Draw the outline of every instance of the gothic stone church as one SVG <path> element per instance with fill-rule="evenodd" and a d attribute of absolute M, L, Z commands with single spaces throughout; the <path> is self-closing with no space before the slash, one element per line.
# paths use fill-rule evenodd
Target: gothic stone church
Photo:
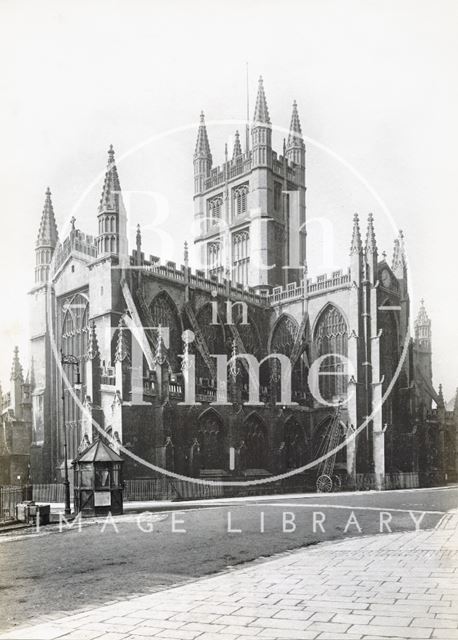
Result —
<path fill-rule="evenodd" d="M 432 470 L 445 479 L 444 438 L 439 417 L 432 411 L 432 402 L 443 408 L 443 399 L 432 387 L 430 322 L 423 307 L 415 324 L 416 339 L 409 339 L 409 291 L 402 233 L 395 241 L 391 263 L 378 253 L 373 217 L 368 215 L 366 233 L 362 238 L 357 214 L 349 231 L 349 263 L 344 269 L 309 280 L 306 269 L 305 215 L 305 149 L 296 102 L 293 106 L 289 136 L 281 155 L 273 150 L 271 124 L 263 83 L 260 78 L 252 127 L 247 129 L 243 149 L 237 132 L 232 155 L 220 166 L 214 166 L 203 113 L 200 122 L 194 156 L 194 215 L 200 232 L 194 240 L 202 270 L 191 270 L 186 245 L 182 266 L 144 254 L 138 227 L 135 250 L 128 252 L 126 216 L 113 148 L 108 153 L 108 164 L 97 214 L 98 232 L 96 238 L 76 228 L 74 220 L 69 235 L 59 240 L 50 191 L 46 195 L 36 246 L 35 284 L 30 293 L 33 423 L 32 481 L 51 482 L 62 479 L 64 428 L 67 434 L 70 461 L 98 435 L 92 421 L 100 425 L 125 459 L 126 478 L 154 477 L 158 473 L 127 454 L 131 452 L 153 465 L 187 476 L 226 480 L 266 478 L 302 467 L 329 448 L 331 425 L 338 423 L 338 444 L 373 414 L 366 428 L 337 452 L 333 472 L 350 487 L 361 474 L 371 475 L 377 488 L 383 488 L 386 474 L 409 473 L 424 483 Z M 246 353 L 261 361 L 270 353 L 284 354 L 291 360 L 291 404 L 282 404 L 278 361 L 269 358 L 260 365 L 258 403 L 249 402 L 249 376 L 240 354 Z M 76 356 L 80 365 L 79 403 L 66 389 L 63 421 L 60 353 Z M 195 404 L 185 404 L 183 354 L 194 357 Z M 226 403 L 218 402 L 216 365 L 218 353 L 229 359 Z M 316 466 L 284 482 L 313 487 L 318 471 Z M 318 395 L 309 389 L 309 369 L 318 358 L 322 358 Z M 287 269 L 292 238 L 297 239 L 297 267 Z M 77 370 L 65 366 L 66 386 L 75 386 Z M 340 353 L 353 364 L 351 375 L 344 375 Z M 162 331 L 137 327 L 168 327 L 168 340 L 162 339 Z M 449 461 L 449 477 L 456 467 L 453 453 Z M 400 365 L 402 349 L 407 342 L 407 356 Z M 183 336 L 193 335 L 193 341 L 184 345 Z M 336 411 L 340 398 L 349 398 Z"/>

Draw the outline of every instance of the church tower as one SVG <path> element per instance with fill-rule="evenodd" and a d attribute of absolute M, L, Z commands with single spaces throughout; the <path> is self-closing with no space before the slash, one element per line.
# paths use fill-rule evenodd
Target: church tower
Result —
<path fill-rule="evenodd" d="M 249 287 L 259 290 L 267 290 L 293 282 L 299 284 L 305 259 L 305 150 L 297 106 L 294 102 L 287 147 L 285 143 L 282 155 L 276 153 L 272 146 L 272 126 L 262 76 L 259 81 L 251 131 L 251 149 L 242 150 L 239 132 L 235 132 L 231 157 L 226 146 L 223 165 L 214 167 L 203 114 L 198 129 L 194 160 L 194 217 L 198 230 L 195 240 L 200 266 L 208 278 L 231 280 L 233 286 Z"/>

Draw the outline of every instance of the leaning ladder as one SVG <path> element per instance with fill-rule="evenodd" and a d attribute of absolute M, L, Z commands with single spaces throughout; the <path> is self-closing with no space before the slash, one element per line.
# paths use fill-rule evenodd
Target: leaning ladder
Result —
<path fill-rule="evenodd" d="M 340 488 L 340 478 L 333 476 L 337 452 L 333 450 L 339 445 L 341 424 L 340 423 L 341 411 L 341 402 L 336 409 L 336 410 L 327 434 L 323 453 L 326 457 L 318 467 L 318 475 L 316 485 L 318 492 L 331 492 L 333 489 Z"/>

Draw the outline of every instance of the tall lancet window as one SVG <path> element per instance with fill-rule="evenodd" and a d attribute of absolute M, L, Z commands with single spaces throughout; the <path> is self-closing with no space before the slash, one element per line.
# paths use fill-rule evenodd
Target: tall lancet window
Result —
<path fill-rule="evenodd" d="M 221 195 L 211 198 L 207 203 L 207 207 L 208 227 L 211 227 L 216 224 L 220 221 L 222 215 L 222 211 L 223 199 Z"/>
<path fill-rule="evenodd" d="M 233 234 L 232 239 L 233 271 L 233 281 L 244 285 L 248 285 L 249 259 L 249 234 L 248 230 L 243 230 Z"/>
<path fill-rule="evenodd" d="M 233 211 L 234 215 L 241 215 L 247 213 L 248 197 L 248 184 L 243 184 L 233 189 Z"/>
<path fill-rule="evenodd" d="M 87 354 L 88 346 L 89 314 L 89 303 L 85 295 L 77 294 L 71 298 L 65 299 L 62 305 L 63 320 L 62 325 L 61 347 L 63 355 L 72 355 L 77 357 L 80 363 L 81 383 L 85 383 L 85 358 Z M 73 393 L 69 390 L 65 390 L 65 427 L 67 431 L 68 455 L 69 461 L 77 455 L 78 447 L 81 442 L 81 412 L 72 394 L 79 392 L 74 390 L 76 382 L 76 367 L 63 365 L 64 371 L 68 379 L 70 387 L 73 389 Z M 63 433 L 61 433 L 61 442 L 63 442 Z M 63 455 L 63 448 L 59 453 Z"/>
<path fill-rule="evenodd" d="M 215 241 L 208 243 L 207 248 L 207 258 L 208 272 L 210 276 L 216 276 L 220 282 L 223 277 L 223 269 L 222 258 L 221 241 Z"/>
<path fill-rule="evenodd" d="M 336 307 L 329 305 L 322 313 L 315 330 L 315 350 L 317 358 L 329 354 L 322 362 L 320 368 L 320 373 L 326 375 L 320 375 L 319 382 L 319 389 L 322 396 L 325 400 L 335 402 L 338 397 L 345 397 L 347 390 L 347 375 L 342 375 L 345 371 L 344 363 L 338 355 L 347 356 L 348 352 L 348 340 L 347 325 L 345 319 Z"/>

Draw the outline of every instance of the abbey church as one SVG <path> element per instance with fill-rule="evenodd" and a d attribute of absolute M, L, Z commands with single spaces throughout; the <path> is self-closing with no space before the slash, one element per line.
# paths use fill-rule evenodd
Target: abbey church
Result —
<path fill-rule="evenodd" d="M 297 105 L 293 103 L 289 135 L 280 154 L 272 148 L 272 127 L 263 82 L 260 78 L 252 124 L 242 136 L 235 132 L 234 146 L 221 166 L 214 166 L 204 115 L 200 118 L 194 155 L 194 216 L 197 235 L 193 240 L 200 269 L 192 269 L 186 243 L 181 265 L 147 254 L 138 227 L 135 247 L 128 248 L 126 212 L 114 152 L 111 146 L 98 212 L 94 211 L 95 237 L 77 228 L 74 218 L 68 237 L 59 237 L 49 188 L 46 193 L 36 246 L 35 282 L 31 291 L 31 366 L 26 388 L 31 400 L 31 477 L 33 482 L 60 482 L 63 476 L 65 439 L 69 463 L 100 434 L 123 456 L 125 478 L 152 478 L 166 471 L 182 476 L 222 481 L 270 480 L 282 475 L 282 488 L 314 488 L 318 477 L 330 478 L 323 491 L 342 486 L 381 489 L 396 486 L 425 486 L 457 480 L 457 407 L 447 412 L 441 390 L 433 388 L 431 323 L 423 304 L 415 311 L 414 336 L 410 337 L 409 285 L 403 235 L 394 238 L 391 260 L 378 249 L 374 216 L 348 218 L 348 262 L 339 270 L 310 279 L 307 272 L 306 233 L 306 153 Z M 244 353 L 260 363 L 254 388 Z M 75 365 L 61 364 L 62 356 L 74 356 Z M 268 356 L 279 353 L 289 359 L 289 371 L 281 358 Z M 323 456 L 319 465 L 308 464 Z"/>

